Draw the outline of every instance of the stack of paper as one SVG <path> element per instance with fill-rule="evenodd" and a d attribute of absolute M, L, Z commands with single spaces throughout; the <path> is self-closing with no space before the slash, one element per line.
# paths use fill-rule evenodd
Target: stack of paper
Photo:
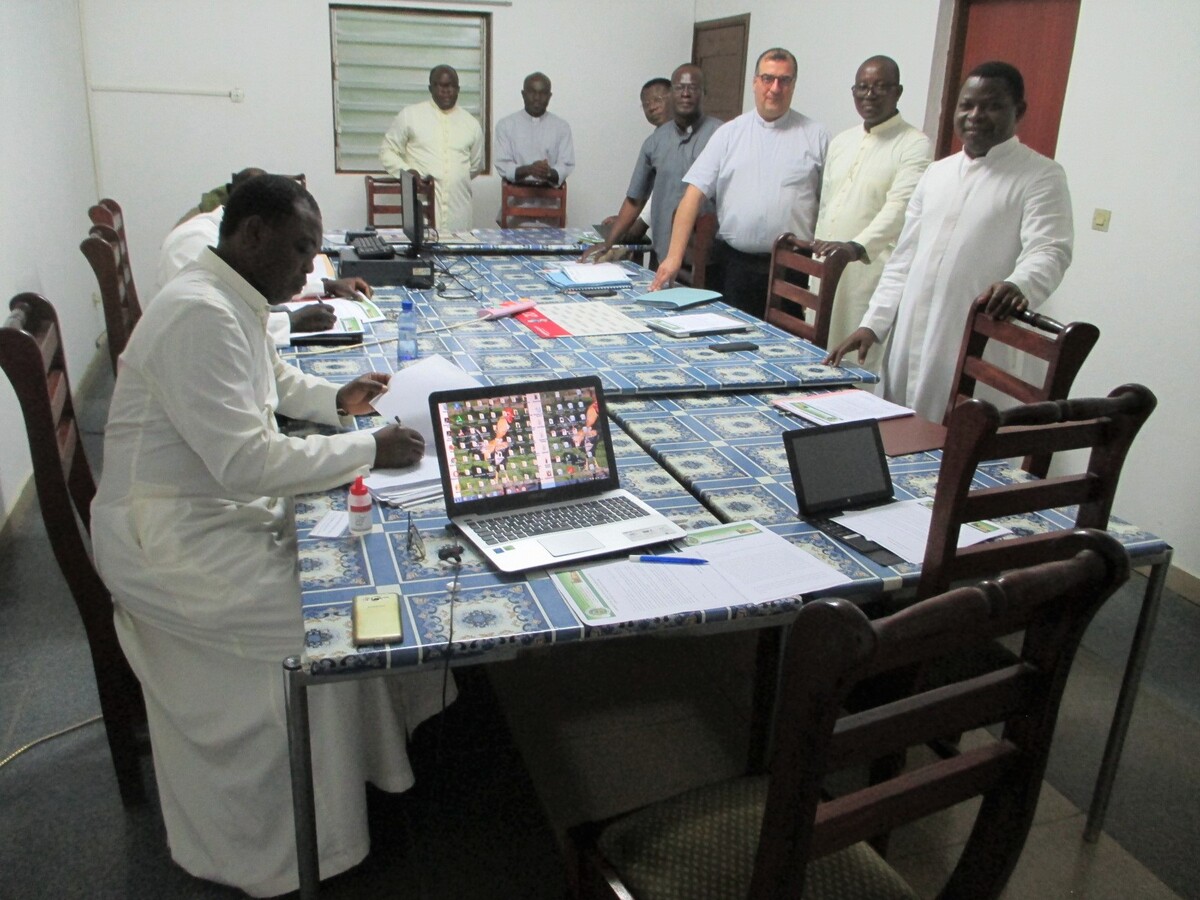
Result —
<path fill-rule="evenodd" d="M 435 452 L 434 426 L 429 413 L 428 396 L 432 391 L 479 385 L 478 381 L 453 363 L 440 356 L 430 356 L 417 361 L 392 376 L 388 391 L 376 397 L 372 404 L 378 413 L 390 422 L 398 423 L 417 430 L 425 440 L 426 453 L 415 465 L 401 469 L 376 469 L 363 481 L 379 501 L 399 506 L 431 498 L 441 493 L 440 468 Z"/>
<path fill-rule="evenodd" d="M 802 394 L 773 399 L 773 404 L 789 412 L 820 425 L 825 425 L 872 419 L 880 420 L 915 415 L 913 410 L 877 396 L 871 392 L 852 388 L 833 392 Z"/>
<path fill-rule="evenodd" d="M 566 263 L 559 270 L 547 272 L 547 280 L 560 291 L 575 291 L 579 292 L 617 290 L 627 288 L 631 285 L 629 275 L 620 265 L 612 263 L 591 264 L 577 263 Z"/>
<path fill-rule="evenodd" d="M 663 318 L 643 320 L 646 325 L 653 329 L 674 337 L 685 337 L 699 335 L 716 334 L 747 330 L 750 326 L 741 320 L 717 313 L 693 313 Z"/>
<path fill-rule="evenodd" d="M 627 560 L 557 571 L 550 577 L 582 624 L 606 624 L 641 620 L 703 610 L 765 603 L 820 591 L 851 580 L 835 568 L 753 521 L 719 525 L 694 531 L 685 538 L 684 556 L 705 559 L 706 565 L 665 565 Z"/>

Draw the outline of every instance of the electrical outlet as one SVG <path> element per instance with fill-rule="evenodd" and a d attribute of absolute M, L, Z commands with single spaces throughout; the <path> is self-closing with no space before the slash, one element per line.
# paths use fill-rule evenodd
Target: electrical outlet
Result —
<path fill-rule="evenodd" d="M 99 293 L 93 292 L 92 297 L 93 306 L 96 308 L 102 308 L 102 298 Z"/>
<path fill-rule="evenodd" d="M 1111 214 L 1110 210 L 1098 208 L 1094 210 L 1092 221 L 1092 229 L 1102 232 L 1107 232 L 1109 229 Z"/>

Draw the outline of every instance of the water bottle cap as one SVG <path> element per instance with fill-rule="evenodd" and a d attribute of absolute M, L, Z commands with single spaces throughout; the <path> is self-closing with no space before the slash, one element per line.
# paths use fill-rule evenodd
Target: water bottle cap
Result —
<path fill-rule="evenodd" d="M 409 298 L 402 299 L 401 307 L 402 311 L 407 312 L 413 310 L 413 300 Z"/>

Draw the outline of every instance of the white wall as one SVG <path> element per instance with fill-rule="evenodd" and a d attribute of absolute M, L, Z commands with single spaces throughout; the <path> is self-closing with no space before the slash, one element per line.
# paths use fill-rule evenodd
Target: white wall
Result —
<path fill-rule="evenodd" d="M 899 108 L 906 119 L 919 127 L 923 126 L 938 15 L 938 0 L 844 0 L 834 3 L 817 0 L 696 0 L 695 21 L 707 21 L 750 12 L 745 110 L 753 108 L 752 75 L 755 58 L 766 49 L 780 45 L 797 56 L 799 68 L 793 107 L 825 125 L 834 134 L 861 122 L 855 111 L 850 90 L 859 64 L 871 55 L 882 54 L 893 57 L 900 66 L 905 89 Z"/>
<path fill-rule="evenodd" d="M 90 226 L 86 210 L 96 199 L 83 79 L 78 11 L 76 0 L 18 0 L 3 5 L 4 51 L 0 55 L 0 116 L 6 132 L 0 146 L 0 243 L 4 250 L 4 263 L 0 270 L 0 318 L 7 318 L 8 302 L 18 292 L 32 291 L 44 294 L 56 307 L 60 317 L 69 370 L 77 386 L 95 355 L 94 340 L 102 329 L 102 314 L 91 299 L 97 288 L 89 266 L 77 248 Z M 0 524 L 4 520 L 32 471 L 20 411 L 8 380 L 0 378 Z"/>
<path fill-rule="evenodd" d="M 1195 99 L 1185 86 L 1200 82 L 1200 4 L 1175 0 L 1088 0 L 1082 3 L 1056 158 L 1066 167 L 1073 199 L 1076 236 L 1074 261 L 1061 288 L 1047 304 L 1048 313 L 1061 320 L 1082 319 L 1096 323 L 1102 335 L 1076 383 L 1076 395 L 1102 395 L 1121 383 L 1143 382 L 1157 394 L 1160 404 L 1135 443 L 1123 473 L 1115 512 L 1166 538 L 1176 549 L 1174 563 L 1192 574 L 1200 574 L 1200 466 L 1200 416 L 1196 415 L 1197 353 L 1192 343 L 1200 333 L 1200 307 L 1195 275 L 1200 255 L 1195 241 L 1200 232 L 1200 183 L 1194 158 L 1200 135 Z M 1092 211 L 1098 207 L 1113 210 L 1108 233 L 1090 230 Z"/>
<path fill-rule="evenodd" d="M 365 199 L 362 175 L 334 175 L 328 9 L 325 0 L 217 0 L 203 3 L 163 3 L 159 0 L 84 0 L 84 20 L 91 86 L 229 90 L 237 86 L 246 92 L 243 104 L 221 97 L 103 91 L 93 93 L 102 192 L 119 199 L 128 214 L 132 258 L 139 284 L 149 291 L 157 249 L 165 233 L 203 191 L 226 181 L 230 172 L 251 164 L 280 172 L 304 172 L 330 228 L 365 225 Z M 638 0 L 611 0 L 592 6 L 569 0 L 516 0 L 511 7 L 493 8 L 493 120 L 521 108 L 519 93 L 524 76 L 539 68 L 553 80 L 552 110 L 572 124 L 578 165 L 569 185 L 570 221 L 586 225 L 617 211 L 640 143 L 648 132 L 637 97 L 641 84 L 691 57 L 692 0 L 656 1 L 653 28 L 632 27 L 646 19 L 646 6 Z M 494 175 L 474 180 L 476 226 L 493 225 L 499 206 L 499 181 Z"/>

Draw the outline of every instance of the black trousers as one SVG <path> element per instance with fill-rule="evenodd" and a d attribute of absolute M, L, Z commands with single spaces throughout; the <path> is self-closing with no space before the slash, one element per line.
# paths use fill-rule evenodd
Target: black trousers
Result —
<path fill-rule="evenodd" d="M 709 276 L 713 289 L 722 292 L 724 301 L 736 308 L 763 319 L 768 294 L 771 253 L 753 254 L 739 251 L 720 240 L 716 240 L 713 246 L 709 271 Z M 792 272 L 788 280 L 807 288 L 808 275 Z"/>

